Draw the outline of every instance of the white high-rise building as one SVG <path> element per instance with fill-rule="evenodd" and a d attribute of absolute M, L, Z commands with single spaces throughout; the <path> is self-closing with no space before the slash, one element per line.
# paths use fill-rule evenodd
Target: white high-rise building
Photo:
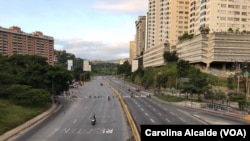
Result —
<path fill-rule="evenodd" d="M 144 67 L 153 66 L 157 66 L 164 65 L 164 59 L 163 57 L 164 51 L 172 51 L 176 49 L 176 45 L 178 41 L 178 37 L 182 35 L 186 32 L 188 32 L 189 26 L 189 1 L 191 0 L 149 0 L 149 5 L 147 15 L 147 37 L 146 41 L 147 41 L 144 55 L 143 56 L 143 65 Z"/>
<path fill-rule="evenodd" d="M 190 0 L 190 26 L 189 33 L 194 34 L 196 35 L 200 33 L 199 28 L 203 26 L 203 27 L 209 27 L 211 33 L 212 32 L 223 32 L 228 31 L 229 27 L 230 28 L 235 32 L 250 31 L 250 17 L 249 19 L 250 12 L 250 0 Z"/>
<path fill-rule="evenodd" d="M 234 32 L 250 32 L 250 0 L 149 0 L 148 10 L 147 14 L 146 41 L 145 51 L 143 57 L 143 67 L 156 66 L 160 66 L 165 64 L 163 56 L 164 51 L 172 51 L 176 50 L 176 46 L 178 43 L 178 37 L 183 35 L 185 32 L 191 34 L 197 35 L 200 34 L 200 27 L 207 27 L 210 29 L 210 33 L 215 32 L 227 32 L 230 28 Z"/>

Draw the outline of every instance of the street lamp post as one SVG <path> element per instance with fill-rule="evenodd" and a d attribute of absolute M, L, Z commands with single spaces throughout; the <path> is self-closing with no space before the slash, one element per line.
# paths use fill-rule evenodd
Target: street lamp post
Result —
<path fill-rule="evenodd" d="M 239 85 L 240 77 L 241 76 L 237 75 L 237 94 L 239 94 Z"/>

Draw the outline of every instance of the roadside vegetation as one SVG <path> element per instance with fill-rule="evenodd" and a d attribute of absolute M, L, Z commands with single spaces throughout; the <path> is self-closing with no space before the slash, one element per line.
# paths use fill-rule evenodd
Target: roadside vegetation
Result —
<path fill-rule="evenodd" d="M 165 101 L 170 102 L 180 102 L 184 100 L 184 98 L 180 97 L 178 97 L 170 95 L 157 94 L 156 96 L 155 94 L 156 97 Z"/>
<path fill-rule="evenodd" d="M 4 134 L 5 132 L 14 128 L 25 122 L 30 119 L 36 116 L 45 111 L 50 107 L 52 103 L 48 103 L 44 105 L 38 105 L 34 106 L 26 105 L 19 105 L 12 101 L 6 99 L 2 99 L 1 97 L 0 102 L 0 126 L 0 135 Z"/>
<path fill-rule="evenodd" d="M 60 94 L 64 91 L 68 90 L 70 85 L 73 83 L 74 75 L 72 72 L 70 72 L 63 67 L 59 65 L 52 66 L 48 64 L 46 59 L 40 56 L 30 55 L 19 55 L 17 54 L 10 57 L 0 55 L 0 120 L 0 134 L 2 134 L 14 127 L 19 125 L 48 109 L 52 105 L 53 101 L 53 97 Z"/>
<path fill-rule="evenodd" d="M 250 102 L 246 97 L 246 86 L 244 80 L 239 82 L 237 75 L 233 75 L 227 78 L 223 77 L 218 77 L 212 74 L 204 73 L 199 69 L 196 68 L 187 61 L 178 58 L 175 51 L 172 52 L 165 52 L 163 57 L 164 57 L 166 63 L 164 66 L 156 67 L 150 67 L 144 68 L 140 65 L 136 72 L 131 72 L 131 66 L 126 62 L 122 65 L 118 66 L 118 70 L 122 68 L 118 75 L 119 76 L 146 89 L 157 90 L 161 92 L 175 93 L 175 94 L 179 93 L 186 94 L 190 95 L 190 97 L 185 97 L 197 101 L 205 101 L 215 103 L 216 101 L 237 102 L 240 110 L 246 110 L 250 106 Z M 168 101 L 172 101 L 171 98 L 173 97 L 167 97 L 160 95 L 157 97 L 163 98 Z M 241 71 L 246 71 L 245 69 Z"/>

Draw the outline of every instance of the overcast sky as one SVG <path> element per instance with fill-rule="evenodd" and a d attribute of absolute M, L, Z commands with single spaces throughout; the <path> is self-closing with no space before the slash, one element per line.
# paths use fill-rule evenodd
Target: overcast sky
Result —
<path fill-rule="evenodd" d="M 69 53 L 73 53 L 79 58 L 91 60 L 109 60 L 125 58 L 129 57 L 129 42 L 135 39 L 135 22 L 138 18 L 138 16 L 145 16 L 148 8 L 148 0 L 1 0 L 0 17 L 0 26 L 7 28 L 11 26 L 17 26 L 21 28 L 23 32 L 30 33 L 37 31 L 41 31 L 44 35 L 53 36 L 55 40 L 55 50 L 65 50 Z"/>

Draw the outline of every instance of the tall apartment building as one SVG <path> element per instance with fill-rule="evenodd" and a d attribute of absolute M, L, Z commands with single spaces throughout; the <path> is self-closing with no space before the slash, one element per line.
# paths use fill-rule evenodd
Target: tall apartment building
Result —
<path fill-rule="evenodd" d="M 137 69 L 138 67 L 143 65 L 143 55 L 145 50 L 146 34 L 146 16 L 139 16 L 137 21 L 135 22 L 136 28 L 135 42 L 136 54 L 135 58 L 133 58 L 135 63 L 136 61 L 138 65 L 136 68 Z M 135 64 L 134 65 L 135 67 Z"/>
<path fill-rule="evenodd" d="M 136 26 L 136 35 L 135 39 L 136 47 L 136 57 L 138 57 L 142 56 L 143 53 L 145 49 L 145 43 L 146 39 L 145 41 L 146 35 L 146 16 L 139 16 L 138 20 L 135 22 Z"/>
<path fill-rule="evenodd" d="M 220 64 L 222 68 L 220 69 L 226 70 L 230 68 L 234 62 L 250 62 L 250 34 L 250 17 L 249 19 L 250 11 L 250 0 L 190 0 L 190 20 L 189 33 L 195 35 L 193 39 L 182 42 L 177 44 L 177 53 L 181 59 L 187 60 L 191 63 L 205 65 L 206 70 L 209 71 L 210 67 L 211 66 Z M 210 31 L 208 35 L 200 35 L 199 27 L 209 27 Z M 231 28 L 234 33 L 233 33 L 227 31 Z"/>
<path fill-rule="evenodd" d="M 189 8 L 190 0 L 149 0 L 149 5 L 147 15 L 147 33 L 146 38 L 147 36 L 146 43 L 145 52 L 143 56 L 143 67 L 155 66 L 159 66 L 164 65 L 164 60 L 163 55 L 164 51 L 172 51 L 176 49 L 176 45 L 178 41 L 178 37 L 189 31 Z"/>
<path fill-rule="evenodd" d="M 128 61 L 129 59 L 129 64 L 132 64 L 132 59 L 133 61 L 136 57 L 136 45 L 135 41 L 130 41 L 130 54 L 129 52 L 130 55 Z"/>
<path fill-rule="evenodd" d="M 224 31 L 222 32 L 228 31 L 229 28 L 231 28 L 235 31 L 250 31 L 250 17 L 249 19 L 250 11 L 250 0 L 190 0 L 190 18 L 189 33 L 194 34 L 199 34 L 199 28 L 203 26 L 208 27 L 210 28 L 210 32 L 219 32 Z"/>
<path fill-rule="evenodd" d="M 9 28 L 4 28 L 0 27 L 0 54 L 2 54 L 6 56 L 10 56 L 14 54 L 22 54 L 27 55 L 25 54 L 33 55 L 37 55 L 42 56 L 47 58 L 47 62 L 51 65 L 54 65 L 54 38 L 49 36 L 45 36 L 42 32 L 36 31 L 31 34 L 23 32 L 20 27 L 14 26 L 13 26 Z"/>

